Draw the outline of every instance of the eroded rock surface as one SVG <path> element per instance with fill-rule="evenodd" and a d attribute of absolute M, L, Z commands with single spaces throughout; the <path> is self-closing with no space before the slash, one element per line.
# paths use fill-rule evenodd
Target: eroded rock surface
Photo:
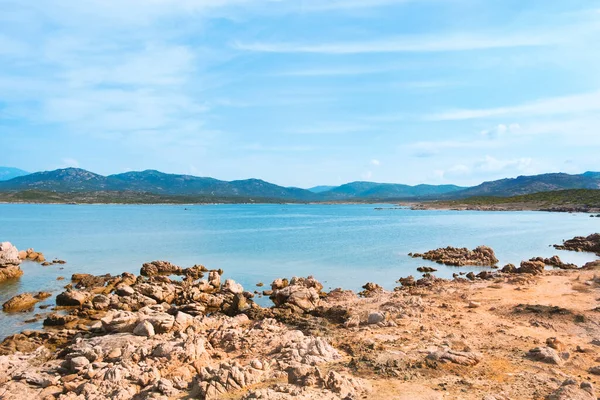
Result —
<path fill-rule="evenodd" d="M 495 266 L 498 262 L 494 252 L 490 247 L 484 246 L 480 246 L 473 250 L 470 250 L 466 248 L 457 248 L 449 246 L 447 247 L 429 251 L 422 254 L 418 253 L 409 255 L 415 258 L 421 258 L 452 266 L 465 266 L 469 265 L 486 266 Z"/>

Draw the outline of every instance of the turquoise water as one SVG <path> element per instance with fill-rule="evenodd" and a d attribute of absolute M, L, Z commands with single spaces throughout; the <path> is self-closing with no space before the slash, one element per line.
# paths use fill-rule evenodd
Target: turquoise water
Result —
<path fill-rule="evenodd" d="M 74 272 L 119 274 L 126 271 L 138 274 L 142 263 L 158 259 L 167 260 L 182 266 L 197 264 L 224 269 L 226 277 L 231 277 L 253 291 L 257 282 L 268 284 L 277 277 L 314 275 L 328 288 L 342 287 L 356 290 L 369 280 L 391 289 L 399 277 L 417 274 L 417 266 L 433 264 L 406 256 L 410 252 L 421 252 L 450 245 L 471 248 L 483 244 L 493 247 L 502 265 L 509 262 L 516 264 L 531 257 L 559 255 L 566 261 L 582 264 L 595 258 L 593 254 L 559 252 L 548 246 L 564 239 L 600 231 L 600 220 L 583 214 L 528 212 L 496 212 L 414 211 L 403 209 L 375 210 L 373 205 L 232 205 L 176 206 L 60 205 L 22 205 L 0 204 L 0 241 L 10 241 L 20 249 L 33 248 L 44 253 L 48 259 L 58 258 L 66 260 L 68 264 L 45 267 L 32 263 L 23 263 L 24 276 L 18 281 L 0 285 L 0 303 L 21 292 L 46 290 L 58 293 Z M 23 329 L 38 328 L 39 324 L 24 324 L 24 320 L 32 317 L 33 313 L 9 315 L 0 312 L 0 338 Z M 457 268 L 438 266 L 440 277 L 450 277 Z M 67 277 L 66 281 L 56 281 L 57 276 Z M 460 268 L 461 272 L 482 268 Z M 41 304 L 54 304 L 52 298 Z"/>

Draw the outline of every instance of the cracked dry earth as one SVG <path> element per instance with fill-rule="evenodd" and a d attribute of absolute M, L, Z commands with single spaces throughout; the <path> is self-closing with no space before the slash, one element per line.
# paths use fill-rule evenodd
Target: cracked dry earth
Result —
<path fill-rule="evenodd" d="M 80 325 L 68 325 L 43 333 L 28 333 L 5 340 L 0 358 L 0 399 L 296 399 L 499 399 L 596 399 L 594 391 L 600 372 L 599 281 L 592 270 L 563 270 L 534 275 L 498 274 L 495 279 L 483 281 L 436 281 L 428 287 L 407 287 L 388 293 L 373 285 L 360 297 L 349 291 L 336 290 L 319 299 L 313 289 L 323 287 L 311 279 L 292 281 L 284 299 L 274 309 L 251 308 L 230 317 L 220 312 L 187 314 L 194 307 L 155 302 L 130 312 L 109 309 L 98 316 L 103 324 L 87 330 Z M 150 283 L 131 284 L 131 294 Z M 293 304 L 286 308 L 294 293 L 300 293 Z M 238 290 L 232 281 L 223 285 Z M 218 292 L 212 296 L 229 296 Z"/>

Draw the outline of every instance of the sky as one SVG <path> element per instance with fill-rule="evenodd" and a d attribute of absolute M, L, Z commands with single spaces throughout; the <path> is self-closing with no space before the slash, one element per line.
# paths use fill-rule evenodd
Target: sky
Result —
<path fill-rule="evenodd" d="M 75 166 L 103 174 L 150 169 L 230 180 L 255 177 L 286 186 L 334 185 L 360 180 L 383 182 L 474 185 L 487 180 L 550 172 L 579 173 L 600 168 L 600 0 L 79 0 L 0 0 L 0 165 L 35 171 Z"/>

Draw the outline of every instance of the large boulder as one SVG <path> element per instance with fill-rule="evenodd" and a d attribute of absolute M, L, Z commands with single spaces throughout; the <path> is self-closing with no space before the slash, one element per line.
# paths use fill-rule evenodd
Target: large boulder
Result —
<path fill-rule="evenodd" d="M 12 266 L 16 266 L 20 265 L 21 261 L 19 257 L 19 252 L 16 247 L 9 242 L 0 242 L 0 268 L 3 268 Z"/>
<path fill-rule="evenodd" d="M 3 311 L 8 312 L 15 312 L 27 310 L 32 309 L 39 299 L 35 297 L 29 293 L 24 293 L 13 297 L 7 301 L 3 305 Z"/>
<path fill-rule="evenodd" d="M 0 282 L 11 279 L 17 278 L 23 275 L 23 271 L 19 267 L 21 260 L 19 257 L 19 252 L 16 247 L 9 242 L 2 242 L 0 245 Z"/>
<path fill-rule="evenodd" d="M 517 270 L 518 273 L 526 273 L 535 275 L 542 274 L 544 270 L 545 266 L 545 263 L 541 261 L 523 261 L 520 266 Z"/>
<path fill-rule="evenodd" d="M 277 307 L 285 307 L 295 309 L 299 309 L 305 312 L 312 311 L 320 305 L 320 293 L 323 288 L 322 284 L 320 283 L 311 276 L 307 278 L 299 278 L 295 277 L 290 281 L 288 286 L 273 291 L 271 298 Z M 278 285 L 274 282 L 271 287 L 277 287 Z"/>
<path fill-rule="evenodd" d="M 56 296 L 56 304 L 59 306 L 76 307 L 80 307 L 87 301 L 90 296 L 90 294 L 86 292 L 73 290 L 68 290 Z"/>

